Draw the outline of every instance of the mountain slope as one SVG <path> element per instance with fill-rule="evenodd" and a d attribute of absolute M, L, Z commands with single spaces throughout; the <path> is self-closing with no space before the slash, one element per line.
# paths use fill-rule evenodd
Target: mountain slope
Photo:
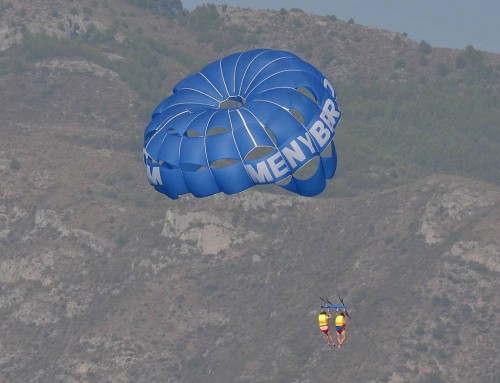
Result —
<path fill-rule="evenodd" d="M 146 11 L 124 0 L 62 2 L 55 0 L 33 3 L 23 0 L 3 7 L 0 15 L 0 46 L 5 53 L 0 59 L 0 76 L 11 78 L 8 84 L 16 93 L 16 84 L 25 81 L 23 73 L 39 67 L 51 69 L 45 73 L 80 73 L 72 65 L 87 65 L 86 73 L 117 76 L 134 95 L 127 115 L 122 116 L 137 128 L 127 133 L 138 146 L 142 132 L 154 107 L 169 94 L 174 84 L 213 60 L 235 51 L 261 47 L 290 50 L 316 65 L 334 84 L 344 119 L 337 130 L 337 141 L 342 161 L 337 177 L 339 194 L 354 195 L 400 185 L 437 172 L 466 176 L 500 185 L 500 176 L 498 168 L 500 104 L 500 59 L 498 55 L 477 51 L 471 45 L 463 50 L 433 48 L 424 41 L 418 43 L 403 35 L 346 22 L 333 16 L 323 17 L 307 14 L 297 9 L 287 12 L 208 6 L 170 16 Z M 37 85 L 44 88 L 42 99 L 28 96 L 9 108 L 15 117 L 18 108 L 31 110 L 61 91 L 43 75 Z M 104 112 L 91 102 L 92 93 L 82 99 L 80 119 Z M 54 120 L 61 115 L 50 115 Z"/>
<path fill-rule="evenodd" d="M 56 375 L 65 381 L 105 380 L 116 381 L 191 381 L 202 378 L 207 381 L 327 381 L 332 370 L 340 379 L 406 381 L 471 381 L 492 382 L 497 379 L 498 280 L 500 251 L 498 225 L 500 190 L 490 185 L 439 175 L 412 185 L 364 197 L 345 199 L 307 199 L 250 192 L 234 197 L 218 196 L 208 200 L 161 201 L 147 192 L 143 203 L 133 203 L 144 197 L 144 190 L 117 181 L 116 187 L 124 190 L 119 198 L 109 192 L 67 200 L 57 192 L 59 206 L 48 204 L 55 189 L 47 189 L 38 195 L 10 199 L 3 202 L 3 254 L 0 266 L 2 286 L 2 370 L 7 381 L 48 381 Z M 333 296 L 341 290 L 350 306 L 354 322 L 349 325 L 349 342 L 341 353 L 328 349 L 316 326 L 317 294 Z M 67 170 L 76 174 L 80 166 L 74 162 Z"/>
<path fill-rule="evenodd" d="M 0 60 L 0 135 L 0 382 L 193 382 L 277 382 L 338 381 L 498 382 L 499 239 L 500 191 L 494 184 L 443 174 L 422 178 L 401 176 L 399 166 L 376 159 L 380 152 L 367 150 L 366 123 L 353 107 L 356 94 L 345 100 L 345 117 L 338 129 L 340 161 L 339 177 L 328 186 L 326 197 L 309 199 L 254 189 L 239 195 L 169 201 L 151 189 L 145 176 L 141 156 L 144 110 L 151 111 L 156 95 L 166 96 L 172 84 L 205 62 L 236 49 L 262 45 L 298 51 L 339 81 L 341 90 L 356 78 L 379 81 L 383 85 L 410 82 L 427 75 L 432 81 L 438 61 L 453 62 L 463 51 L 431 49 L 428 65 L 419 65 L 419 44 L 396 34 L 294 11 L 287 13 L 218 8 L 223 26 L 209 32 L 222 41 L 202 41 L 193 13 L 177 20 L 144 12 L 125 1 L 19 1 L 0 8 L 1 46 L 6 48 Z M 337 292 L 344 295 L 352 316 L 346 346 L 341 352 L 329 349 L 315 324 L 320 294 L 335 299 Z M 330 198 L 327 194 L 344 186 L 348 172 L 367 183 L 351 190 L 358 197 Z M 450 65 L 449 77 L 459 79 L 467 90 L 467 69 Z M 158 67 L 136 57 L 157 49 Z M 365 174 L 350 153 L 361 154 L 371 166 Z M 400 108 L 401 126 L 410 126 L 407 108 Z M 483 64 L 493 68 L 499 56 L 484 55 Z M 229 32 L 245 37 L 237 45 L 224 33 Z M 43 30 L 66 38 L 60 41 L 37 33 Z M 399 56 L 405 59 L 405 68 L 393 67 Z M 146 86 L 132 81 L 151 75 Z M 359 138 L 347 133 L 362 127 Z M 328 62 L 326 52 L 340 52 Z M 373 93 L 356 93 L 370 101 Z M 369 114 L 367 120 L 373 122 L 381 116 Z M 325 28 L 317 46 L 318 28 Z M 103 34 L 92 32 L 91 21 Z M 494 111 L 496 98 L 488 106 Z M 366 56 L 378 63 L 369 65 Z"/>

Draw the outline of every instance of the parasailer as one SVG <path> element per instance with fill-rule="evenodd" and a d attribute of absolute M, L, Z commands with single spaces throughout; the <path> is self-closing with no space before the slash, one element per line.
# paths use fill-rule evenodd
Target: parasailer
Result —
<path fill-rule="evenodd" d="M 346 338 L 346 316 L 344 312 L 340 312 L 336 315 L 335 320 L 335 325 L 337 337 L 338 345 L 339 349 L 342 349 L 342 346 Z"/>
<path fill-rule="evenodd" d="M 330 302 L 328 298 L 319 297 L 325 304 L 320 306 L 323 311 L 327 308 L 329 315 L 328 319 L 332 319 L 329 309 L 334 309 L 338 312 L 335 318 L 335 332 L 336 330 L 338 348 L 341 349 L 346 338 L 346 326 L 347 324 L 346 317 L 349 317 L 349 313 L 347 311 L 347 307 L 344 303 L 343 298 L 339 297 L 341 304 L 339 305 L 335 305 Z"/>
<path fill-rule="evenodd" d="M 236 194 L 258 184 L 276 184 L 299 195 L 314 196 L 322 192 L 326 186 L 326 181 L 335 175 L 337 157 L 333 140 L 335 128 L 341 117 L 334 89 L 329 80 L 314 67 L 294 54 L 282 50 L 257 49 L 235 53 L 210 64 L 197 73 L 182 80 L 173 88 L 173 94 L 158 105 L 144 134 L 143 158 L 149 182 L 158 191 L 173 199 L 189 193 L 196 197 L 206 197 L 217 193 Z M 306 176 L 300 172 L 307 165 L 315 165 L 314 171 Z"/>
<path fill-rule="evenodd" d="M 328 311 L 328 315 L 325 310 L 321 310 L 318 316 L 318 323 L 320 331 L 322 331 L 326 336 L 328 345 L 333 346 L 335 346 L 333 338 L 331 334 L 331 332 L 329 320 L 332 319 L 332 314 L 331 316 L 329 309 Z"/>

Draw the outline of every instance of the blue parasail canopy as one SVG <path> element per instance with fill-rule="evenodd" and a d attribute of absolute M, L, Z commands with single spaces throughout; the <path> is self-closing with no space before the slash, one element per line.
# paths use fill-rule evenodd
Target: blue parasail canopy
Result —
<path fill-rule="evenodd" d="M 144 134 L 143 157 L 149 182 L 158 191 L 173 199 L 189 192 L 196 197 L 205 197 L 221 192 L 234 195 L 258 184 L 276 184 L 292 192 L 305 196 L 316 196 L 326 188 L 326 181 L 334 176 L 338 159 L 333 141 L 336 126 L 341 117 L 334 90 L 327 78 L 311 65 L 290 52 L 266 49 L 256 49 L 249 51 L 236 53 L 216 61 L 178 83 L 173 90 L 173 94 L 158 105 Z M 305 177 L 301 172 L 307 165 L 316 167 Z"/>

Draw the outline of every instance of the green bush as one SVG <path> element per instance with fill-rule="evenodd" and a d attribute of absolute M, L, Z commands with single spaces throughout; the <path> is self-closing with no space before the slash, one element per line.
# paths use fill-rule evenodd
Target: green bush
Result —
<path fill-rule="evenodd" d="M 419 383 L 442 383 L 446 382 L 444 381 L 439 373 L 433 373 L 424 374 L 426 375 L 417 382 Z"/>
<path fill-rule="evenodd" d="M 294 18 L 293 20 L 293 24 L 295 28 L 299 29 L 303 27 L 304 26 L 304 22 L 298 18 Z"/>
<path fill-rule="evenodd" d="M 119 246 L 121 247 L 126 245 L 129 241 L 129 237 L 125 233 L 121 233 L 115 240 L 115 243 Z"/>
<path fill-rule="evenodd" d="M 418 48 L 418 52 L 422 55 L 427 55 L 431 53 L 432 52 L 432 48 L 430 44 L 429 44 L 423 40 L 422 40 L 419 45 Z"/>
<path fill-rule="evenodd" d="M 245 44 L 246 42 L 247 29 L 243 26 L 230 25 L 224 28 L 223 33 L 217 38 L 213 42 L 213 48 L 219 52 L 227 50 L 232 48 L 240 44 Z"/>
<path fill-rule="evenodd" d="M 470 261 L 468 264 L 469 268 L 481 274 L 487 274 L 489 271 L 488 267 L 481 263 L 474 261 Z"/>
<path fill-rule="evenodd" d="M 397 60 L 396 61 L 394 64 L 394 68 L 397 69 L 404 69 L 406 67 L 406 63 L 404 59 L 401 58 Z"/>
<path fill-rule="evenodd" d="M 181 0 L 128 0 L 129 3 L 131 3 L 137 7 L 156 13 L 163 15 L 175 16 L 182 12 L 183 8 Z"/>
<path fill-rule="evenodd" d="M 0 77 L 9 73 L 10 73 L 11 69 L 11 67 L 8 63 L 2 62 L 0 62 Z"/>
<path fill-rule="evenodd" d="M 415 330 L 416 335 L 421 336 L 425 334 L 425 330 L 423 326 L 419 325 Z"/>
<path fill-rule="evenodd" d="M 442 328 L 438 327 L 436 327 L 436 328 L 432 330 L 432 336 L 436 339 L 440 340 L 444 338 L 445 334 Z"/>
<path fill-rule="evenodd" d="M 465 55 L 458 55 L 455 61 L 455 67 L 458 69 L 464 69 L 466 66 L 466 60 L 464 56 Z"/>
<path fill-rule="evenodd" d="M 440 307 L 448 307 L 451 305 L 451 301 L 450 300 L 446 294 L 442 294 L 441 296 L 435 295 L 432 298 L 432 302 L 433 306 Z"/>
<path fill-rule="evenodd" d="M 21 167 L 21 163 L 16 159 L 14 157 L 10 162 L 10 169 L 14 171 L 18 171 Z"/>
<path fill-rule="evenodd" d="M 440 62 L 437 66 L 436 70 L 438 75 L 443 77 L 447 76 L 450 72 L 450 71 L 449 67 L 445 64 L 441 63 Z"/>
<path fill-rule="evenodd" d="M 428 351 L 428 346 L 424 343 L 418 343 L 415 348 L 417 352 L 424 353 Z"/>
<path fill-rule="evenodd" d="M 10 9 L 11 7 L 12 9 L 12 4 L 11 2 L 8 2 L 0 4 L 0 15 L 6 10 Z"/>
<path fill-rule="evenodd" d="M 214 31 L 217 30 L 220 23 L 220 16 L 215 5 L 211 4 L 205 5 L 205 4 L 195 8 L 194 10 L 190 12 L 187 18 L 187 24 L 189 28 L 201 35 L 201 37 L 205 34 L 209 34 Z"/>

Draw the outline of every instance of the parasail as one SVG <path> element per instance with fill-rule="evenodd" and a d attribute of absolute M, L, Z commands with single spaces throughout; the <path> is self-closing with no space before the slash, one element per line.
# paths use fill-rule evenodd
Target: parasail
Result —
<path fill-rule="evenodd" d="M 313 196 L 322 192 L 326 186 L 326 181 L 335 175 L 337 158 L 333 139 L 336 127 L 341 117 L 334 89 L 326 77 L 310 64 L 290 52 L 265 49 L 256 49 L 233 54 L 209 64 L 199 72 L 180 81 L 173 89 L 173 94 L 157 106 L 144 133 L 143 157 L 149 182 L 158 191 L 173 199 L 189 192 L 196 197 L 205 197 L 221 192 L 234 195 L 258 184 L 274 184 L 300 195 Z M 300 172 L 312 163 L 315 169 L 305 176 Z"/>

